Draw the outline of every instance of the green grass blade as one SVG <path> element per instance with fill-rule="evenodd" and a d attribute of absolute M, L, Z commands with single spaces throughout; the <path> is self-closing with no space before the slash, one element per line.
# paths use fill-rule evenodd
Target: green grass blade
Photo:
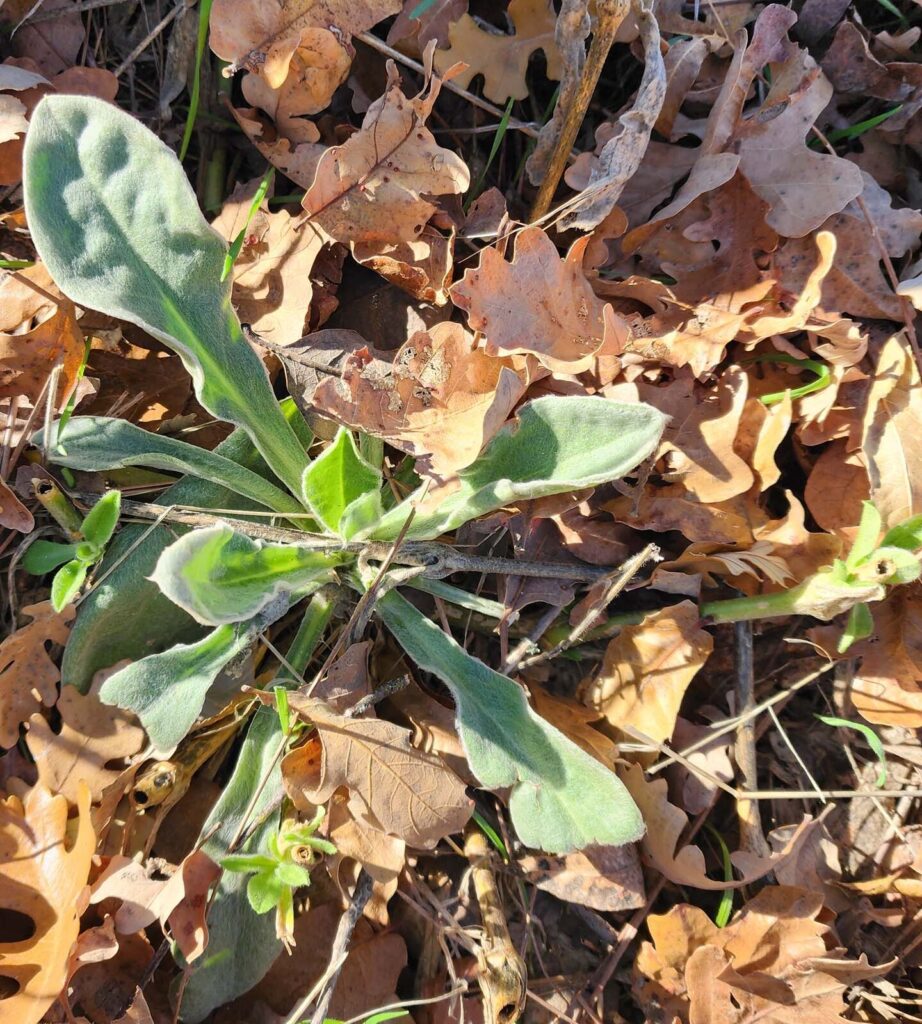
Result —
<path fill-rule="evenodd" d="M 201 70 L 208 30 L 212 0 L 200 0 L 199 21 L 193 82 L 190 97 L 190 104 L 179 154 L 179 160 L 184 160 L 188 150 L 197 117 L 200 100 L 201 82 Z"/>

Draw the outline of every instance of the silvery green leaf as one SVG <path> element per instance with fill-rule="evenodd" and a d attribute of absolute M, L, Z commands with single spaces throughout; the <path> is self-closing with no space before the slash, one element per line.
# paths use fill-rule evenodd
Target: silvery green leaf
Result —
<path fill-rule="evenodd" d="M 433 539 L 467 522 L 504 506 L 573 489 L 596 486 L 622 477 L 655 451 L 667 419 L 655 408 L 642 403 L 624 404 L 598 398 L 546 396 L 533 401 L 520 408 L 516 422 L 506 425 L 491 441 L 475 462 L 458 474 L 459 486 L 446 495 L 430 495 L 420 506 L 407 534 L 408 538 Z M 390 540 L 398 535 L 413 504 L 422 496 L 418 492 L 388 512 L 376 526 L 364 532 L 366 536 L 378 540 Z"/>
<path fill-rule="evenodd" d="M 166 596 L 204 625 L 217 625 L 249 619 L 279 602 L 305 596 L 335 578 L 334 566 L 349 558 L 345 553 L 313 550 L 301 546 L 252 540 L 223 523 L 186 534 L 161 554 L 152 578 Z"/>
<path fill-rule="evenodd" d="M 311 510 L 329 532 L 338 532 L 344 510 L 368 492 L 377 491 L 381 484 L 381 474 L 362 457 L 351 432 L 342 426 L 334 439 L 306 470 L 304 480 L 304 492 Z"/>
<path fill-rule="evenodd" d="M 44 97 L 32 114 L 23 157 L 25 206 L 33 242 L 60 289 L 76 303 L 135 323 L 181 355 L 202 405 L 215 416 L 245 428 L 268 463 L 294 494 L 299 495 L 307 458 L 275 400 L 262 362 L 245 341 L 230 303 L 231 282 L 220 279 L 227 244 L 205 221 L 183 169 L 173 152 L 136 118 L 109 103 L 92 97 L 56 94 Z"/>
<path fill-rule="evenodd" d="M 492 789 L 511 787 L 509 810 L 518 836 L 525 845 L 552 853 L 563 853 L 593 845 L 620 845 L 640 839 L 645 827 L 635 803 L 617 776 L 532 710 L 521 687 L 472 656 L 396 591 L 390 591 L 378 600 L 374 608 L 404 650 L 420 668 L 437 676 L 449 687 L 456 702 L 458 730 L 472 771 L 482 785 Z"/>
<path fill-rule="evenodd" d="M 71 418 L 64 429 L 58 434 L 50 456 L 54 463 L 74 469 L 90 472 L 139 466 L 193 476 L 219 484 L 268 508 L 281 513 L 304 513 L 303 505 L 294 498 L 257 474 L 218 454 L 173 438 L 147 431 L 124 420 L 102 417 L 82 416 Z M 44 431 L 38 431 L 32 442 L 40 448 L 44 443 Z"/>

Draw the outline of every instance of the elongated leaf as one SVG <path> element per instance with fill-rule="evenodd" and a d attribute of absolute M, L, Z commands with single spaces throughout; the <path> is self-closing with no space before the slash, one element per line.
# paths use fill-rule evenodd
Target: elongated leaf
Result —
<path fill-rule="evenodd" d="M 201 640 L 191 644 L 179 644 L 167 651 L 152 655 L 133 663 L 106 679 L 100 690 L 100 698 L 105 703 L 133 711 L 140 719 L 152 742 L 161 751 L 171 750 L 184 738 L 201 712 L 208 691 L 221 671 L 248 647 L 255 633 L 253 625 L 248 624 L 219 626 Z"/>
<path fill-rule="evenodd" d="M 139 466 L 185 474 L 214 482 L 280 513 L 303 513 L 303 506 L 294 498 L 255 473 L 220 455 L 169 437 L 144 430 L 124 420 L 88 416 L 72 418 L 59 435 L 50 459 L 57 464 L 88 472 Z M 34 444 L 42 447 L 44 431 L 40 431 L 33 439 Z"/>
<path fill-rule="evenodd" d="M 96 585 L 80 606 L 64 655 L 61 674 L 64 682 L 86 693 L 95 672 L 124 659 L 136 660 L 180 642 L 190 642 L 203 636 L 204 628 L 163 595 L 149 578 L 161 553 L 185 528 L 172 524 L 168 526 L 129 525 L 120 530 L 107 549 L 106 555 L 98 570 Z M 157 500 L 159 504 L 249 510 L 257 507 L 255 503 L 209 481 L 187 477 L 170 486 Z M 272 475 L 244 431 L 239 428 L 214 451 L 268 479 Z M 306 450 L 310 442 L 310 431 L 293 401 L 287 398 L 280 405 Z"/>
<path fill-rule="evenodd" d="M 621 478 L 655 450 L 667 419 L 657 410 L 644 404 L 622 404 L 595 398 L 550 396 L 534 400 L 519 410 L 517 423 L 505 426 L 473 464 L 459 473 L 459 489 L 420 507 L 407 535 L 414 538 L 435 538 L 474 518 L 516 502 L 603 483 Z M 381 540 L 393 539 L 402 528 L 416 495 L 389 511 L 366 535 Z"/>
<path fill-rule="evenodd" d="M 513 680 L 494 671 L 466 651 L 397 592 L 391 591 L 377 601 L 376 610 L 401 646 L 421 668 L 436 675 L 449 687 L 456 702 L 458 729 L 472 770 L 482 785 L 492 789 L 512 787 L 508 808 L 520 840 L 530 847 L 560 854 L 595 844 L 619 845 L 640 839 L 645 827 L 636 805 L 618 778 L 531 709 L 521 688 Z"/>
<path fill-rule="evenodd" d="M 230 1002 L 260 980 L 284 948 L 275 933 L 274 915 L 258 915 L 251 909 L 246 893 L 249 875 L 225 870 L 219 882 L 209 916 L 209 945 L 205 955 L 194 962 L 183 994 L 180 1017 L 184 1024 L 198 1024 L 217 1007 Z M 277 715 L 272 708 L 262 707 L 257 712 L 244 740 L 234 771 L 202 829 L 202 836 L 210 836 L 203 846 L 204 852 L 217 862 L 222 861 L 248 810 L 255 827 L 239 851 L 242 855 L 268 852 L 268 840 L 278 829 L 278 812 L 269 813 L 282 787 L 280 762 L 276 755 L 282 736 Z"/>
<path fill-rule="evenodd" d="M 43 575 L 71 560 L 75 557 L 77 544 L 64 544 L 38 539 L 31 544 L 22 560 L 22 566 L 27 572 L 37 575 Z"/>
<path fill-rule="evenodd" d="M 55 612 L 59 612 L 75 599 L 85 581 L 89 567 L 87 563 L 76 559 L 66 563 L 60 568 L 53 579 L 51 589 L 51 596 L 52 606 Z"/>
<path fill-rule="evenodd" d="M 134 117 L 103 101 L 86 96 L 50 95 L 33 112 L 24 153 L 24 199 L 34 244 L 60 288 L 75 302 L 137 324 L 179 353 L 192 377 L 199 400 L 214 416 L 244 427 L 272 468 L 297 496 L 307 460 L 274 397 L 262 363 L 243 338 L 230 302 L 231 281 L 219 282 L 227 246 L 204 219 L 183 170 L 172 151 Z"/>
<path fill-rule="evenodd" d="M 209 625 L 238 622 L 252 617 L 280 601 L 287 605 L 293 596 L 303 597 L 335 578 L 333 566 L 349 558 L 345 553 L 316 551 L 290 544 L 276 544 L 253 540 L 234 531 L 225 523 L 186 534 L 162 553 L 152 577 L 163 593 L 201 623 Z"/>
<path fill-rule="evenodd" d="M 381 474 L 365 461 L 360 454 L 350 431 L 341 427 L 334 440 L 306 471 L 304 483 L 305 494 L 312 511 L 329 531 L 337 532 L 344 512 L 348 506 L 363 495 L 380 487 Z"/>
<path fill-rule="evenodd" d="M 85 540 L 99 549 L 100 556 L 105 546 L 111 538 L 118 523 L 121 504 L 121 495 L 119 491 L 113 490 L 106 493 L 90 511 L 83 521 L 81 528 L 81 532 Z"/>

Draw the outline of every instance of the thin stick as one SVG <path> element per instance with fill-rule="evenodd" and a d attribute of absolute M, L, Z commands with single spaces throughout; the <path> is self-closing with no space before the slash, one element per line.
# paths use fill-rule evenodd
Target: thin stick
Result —
<path fill-rule="evenodd" d="M 34 14 L 27 15 L 25 19 L 21 22 L 19 27 L 26 24 L 33 25 L 58 19 L 64 16 L 79 14 L 101 8 L 128 2 L 128 0 L 82 0 L 82 2 L 48 11 L 39 11 Z"/>
<path fill-rule="evenodd" d="M 749 621 L 735 623 L 736 649 L 736 685 L 739 710 L 743 713 L 751 711 L 755 705 L 752 627 Z M 758 788 L 758 779 L 755 743 L 756 739 L 754 720 L 750 718 L 740 724 L 735 745 L 735 755 L 741 778 L 740 789 L 744 791 Z M 771 851 L 763 833 L 758 809 L 748 799 L 739 799 L 737 805 L 740 830 L 740 845 L 742 849 L 763 858 L 769 856 Z"/>
<path fill-rule="evenodd" d="M 438 577 L 456 572 L 499 573 L 540 578 L 562 579 L 593 582 L 609 571 L 600 567 L 568 565 L 563 563 L 518 561 L 514 559 L 467 555 L 446 544 L 430 541 L 408 541 L 401 545 L 394 559 L 398 564 L 423 567 L 427 576 Z M 187 512 L 175 507 L 165 510 L 163 505 L 124 500 L 121 506 L 123 515 L 144 520 L 166 521 L 201 527 L 223 524 L 230 525 L 235 531 L 254 538 L 294 544 L 313 550 L 362 554 L 372 559 L 387 558 L 393 545 L 382 542 L 342 542 L 332 537 L 320 537 L 298 531 L 198 512 Z M 90 508 L 100 500 L 101 495 L 73 491 L 69 496 L 81 506 Z"/>
<path fill-rule="evenodd" d="M 567 166 L 568 158 L 584 119 L 618 28 L 629 12 L 630 7 L 626 0 L 596 0 L 597 20 L 590 47 L 578 86 L 565 112 L 562 126 L 531 212 L 531 222 L 536 221 L 545 215 L 551 206 L 555 192 Z M 567 102 L 567 98 L 560 96 L 558 103 Z"/>
<path fill-rule="evenodd" d="M 175 5 L 148 34 L 113 72 L 116 78 L 120 77 L 135 61 L 140 55 L 163 31 L 175 18 L 187 8 L 186 0 L 179 0 Z"/>

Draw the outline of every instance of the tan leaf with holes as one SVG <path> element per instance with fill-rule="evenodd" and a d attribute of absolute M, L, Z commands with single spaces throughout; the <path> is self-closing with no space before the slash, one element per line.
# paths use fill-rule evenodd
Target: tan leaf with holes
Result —
<path fill-rule="evenodd" d="M 699 626 L 700 613 L 696 605 L 688 600 L 647 615 L 640 625 L 626 627 L 609 643 L 599 674 L 584 684 L 581 695 L 584 701 L 604 714 L 611 725 L 630 736 L 640 739 L 647 737 L 654 743 L 664 742 L 671 737 L 685 691 L 713 650 L 713 636 Z"/>
<path fill-rule="evenodd" d="M 11 747 L 15 745 L 19 734 L 19 727 L 29 716 L 43 705 L 50 706 L 55 703 L 60 672 L 48 652 L 47 644 L 65 645 L 76 610 L 71 606 L 56 614 L 48 601 L 24 607 L 21 612 L 34 620 L 18 628 L 0 644 L 0 747 Z"/>
<path fill-rule="evenodd" d="M 389 368 L 365 359 L 361 352 L 347 358 L 343 377 L 323 379 L 311 398 L 318 410 L 347 425 L 373 435 L 416 457 L 418 473 L 444 479 L 469 465 L 510 416 L 529 383 L 521 358 L 494 359 L 475 347 L 473 337 L 460 323 L 445 322 L 414 334 L 396 354 Z"/>
<path fill-rule="evenodd" d="M 440 838 L 460 831 L 470 816 L 472 805 L 465 792 L 465 787 L 437 756 L 414 749 L 410 744 L 408 731 L 389 722 L 372 719 L 349 719 L 336 714 L 323 702 L 293 693 L 289 699 L 292 709 L 315 725 L 323 746 L 321 771 L 316 786 L 304 794 L 311 803 L 323 804 L 339 786 L 346 785 L 362 802 L 383 831 L 401 838 L 411 847 L 431 848 Z M 282 764 L 283 775 L 286 770 L 287 757 Z"/>
<path fill-rule="evenodd" d="M 68 823 L 68 801 L 40 784 L 27 791 L 23 799 L 10 795 L 0 805 L 0 903 L 4 910 L 31 919 L 35 930 L 26 938 L 4 943 L 0 959 L 0 978 L 14 982 L 18 988 L 2 1002 L 3 1019 L 18 1024 L 36 1024 L 55 1001 L 68 979 L 70 952 L 78 937 L 82 893 L 87 881 L 97 840 L 90 821 L 90 792 L 83 786 L 77 796 L 78 817 Z"/>

